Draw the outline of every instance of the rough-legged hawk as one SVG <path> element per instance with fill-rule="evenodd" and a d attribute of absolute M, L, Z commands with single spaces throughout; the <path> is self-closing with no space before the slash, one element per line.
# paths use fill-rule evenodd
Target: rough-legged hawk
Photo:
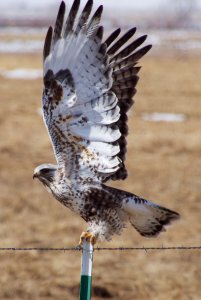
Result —
<path fill-rule="evenodd" d="M 120 29 L 115 30 L 107 39 L 103 41 L 103 28 L 100 23 L 103 7 L 99 6 L 94 15 L 90 17 L 93 1 L 88 0 L 82 12 L 78 15 L 80 0 L 75 0 L 65 21 L 65 3 L 61 2 L 54 29 L 50 27 L 46 36 L 43 55 L 44 59 L 44 88 L 42 101 L 44 118 L 52 143 L 58 165 L 46 164 L 36 167 L 34 174 L 48 189 L 57 200 L 81 216 L 88 224 L 88 231 L 82 236 L 94 242 L 97 238 L 109 240 L 113 234 L 120 234 L 128 220 L 140 234 L 146 237 L 153 237 L 163 230 L 165 225 L 178 218 L 179 214 L 128 192 L 110 187 L 104 184 L 109 180 L 126 179 L 127 171 L 124 163 L 126 154 L 126 137 L 128 133 L 127 120 L 127 113 L 133 103 L 140 68 L 136 63 L 151 49 L 150 45 L 139 48 L 145 40 L 146 35 L 133 40 L 136 28 L 131 29 L 119 38 Z"/>

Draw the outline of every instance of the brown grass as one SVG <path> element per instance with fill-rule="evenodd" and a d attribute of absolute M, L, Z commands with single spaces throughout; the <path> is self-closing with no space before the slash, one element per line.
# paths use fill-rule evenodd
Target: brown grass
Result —
<path fill-rule="evenodd" d="M 130 125 L 129 146 L 127 165 L 129 170 L 129 177 L 127 181 L 114 184 L 180 212 L 182 216 L 181 220 L 173 225 L 167 232 L 156 239 L 148 240 L 140 236 L 130 227 L 124 231 L 123 235 L 115 238 L 110 244 L 102 244 L 98 246 L 126 246 L 197 245 L 201 244 L 200 232 L 201 228 L 200 218 L 201 162 L 200 158 L 201 148 L 200 130 L 201 94 L 201 60 L 193 57 L 149 57 L 143 60 L 143 68 L 136 98 L 136 104 L 130 116 Z M 51 145 L 41 117 L 37 113 L 40 103 L 42 84 L 41 80 L 30 81 L 1 79 L 0 92 L 1 102 L 0 117 L 1 132 L 0 141 L 0 188 L 1 192 L 0 231 L 1 247 L 17 247 L 46 246 L 63 247 L 76 245 L 81 232 L 87 225 L 77 216 L 55 201 L 38 182 L 32 180 L 32 171 L 38 164 L 54 161 Z M 114 300 L 150 299 L 161 300 L 188 300 L 201 299 L 200 278 L 200 253 L 196 251 L 178 251 L 150 252 L 96 252 L 94 259 L 93 285 L 100 288 L 105 287 Z M 79 284 L 80 262 L 80 253 L 48 253 L 34 252 L 2 253 L 0 255 L 0 299 L 38 299 L 42 300 L 57 299 L 77 299 L 77 289 Z M 0 67 L 10 69 L 20 67 L 37 68 L 41 66 L 40 57 L 32 55 L 0 55 Z M 160 123 L 144 122 L 141 117 L 141 113 L 154 111 L 186 113 L 187 121 L 183 123 Z M 94 300 L 103 299 L 104 293 L 95 293 Z"/>

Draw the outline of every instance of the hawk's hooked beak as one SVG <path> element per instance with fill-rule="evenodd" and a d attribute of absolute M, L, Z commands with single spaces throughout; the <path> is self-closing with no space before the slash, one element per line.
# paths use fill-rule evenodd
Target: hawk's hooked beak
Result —
<path fill-rule="evenodd" d="M 33 174 L 33 179 L 37 178 L 38 176 L 38 174 L 36 173 Z"/>

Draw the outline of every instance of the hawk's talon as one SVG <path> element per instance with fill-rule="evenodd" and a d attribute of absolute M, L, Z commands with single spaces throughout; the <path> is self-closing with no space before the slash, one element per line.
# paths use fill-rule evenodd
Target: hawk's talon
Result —
<path fill-rule="evenodd" d="M 89 243 L 93 245 L 97 244 L 96 243 L 97 238 L 96 237 L 93 233 L 89 232 L 82 232 L 81 237 L 80 235 L 79 246 L 82 247 L 83 243 L 84 239 L 85 240 Z"/>

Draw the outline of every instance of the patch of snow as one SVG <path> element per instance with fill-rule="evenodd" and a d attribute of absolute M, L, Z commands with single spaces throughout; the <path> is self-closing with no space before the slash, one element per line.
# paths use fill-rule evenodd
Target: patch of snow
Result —
<path fill-rule="evenodd" d="M 147 30 L 148 37 L 147 42 L 152 44 L 154 46 L 153 49 L 163 47 L 170 50 L 171 49 L 177 49 L 181 51 L 188 51 L 197 50 L 201 49 L 201 41 L 199 32 L 195 30 L 164 30 Z"/>
<path fill-rule="evenodd" d="M 180 42 L 176 44 L 176 48 L 182 50 L 188 50 L 201 49 L 201 41 L 184 41 Z"/>
<path fill-rule="evenodd" d="M 41 34 L 44 35 L 46 33 L 47 29 L 46 27 L 36 28 L 38 27 L 30 27 L 26 26 L 24 27 L 10 26 L 8 27 L 1 27 L 0 30 L 0 34 L 3 35 L 13 35 L 24 36 L 26 34 L 30 36 Z"/>
<path fill-rule="evenodd" d="M 158 122 L 184 122 L 186 119 L 186 115 L 182 114 L 170 113 L 164 113 L 157 112 L 153 113 L 143 113 L 142 116 L 143 120 L 147 121 Z"/>
<path fill-rule="evenodd" d="M 15 79 L 20 79 L 31 80 L 39 78 L 43 77 L 42 76 L 42 70 L 36 69 L 16 69 L 12 70 L 0 70 L 0 75 L 6 78 Z"/>
<path fill-rule="evenodd" d="M 27 41 L 19 40 L 14 40 L 10 41 L 1 41 L 0 44 L 0 53 L 30 53 L 42 51 L 43 45 L 43 41 L 35 40 L 25 40 Z"/>

